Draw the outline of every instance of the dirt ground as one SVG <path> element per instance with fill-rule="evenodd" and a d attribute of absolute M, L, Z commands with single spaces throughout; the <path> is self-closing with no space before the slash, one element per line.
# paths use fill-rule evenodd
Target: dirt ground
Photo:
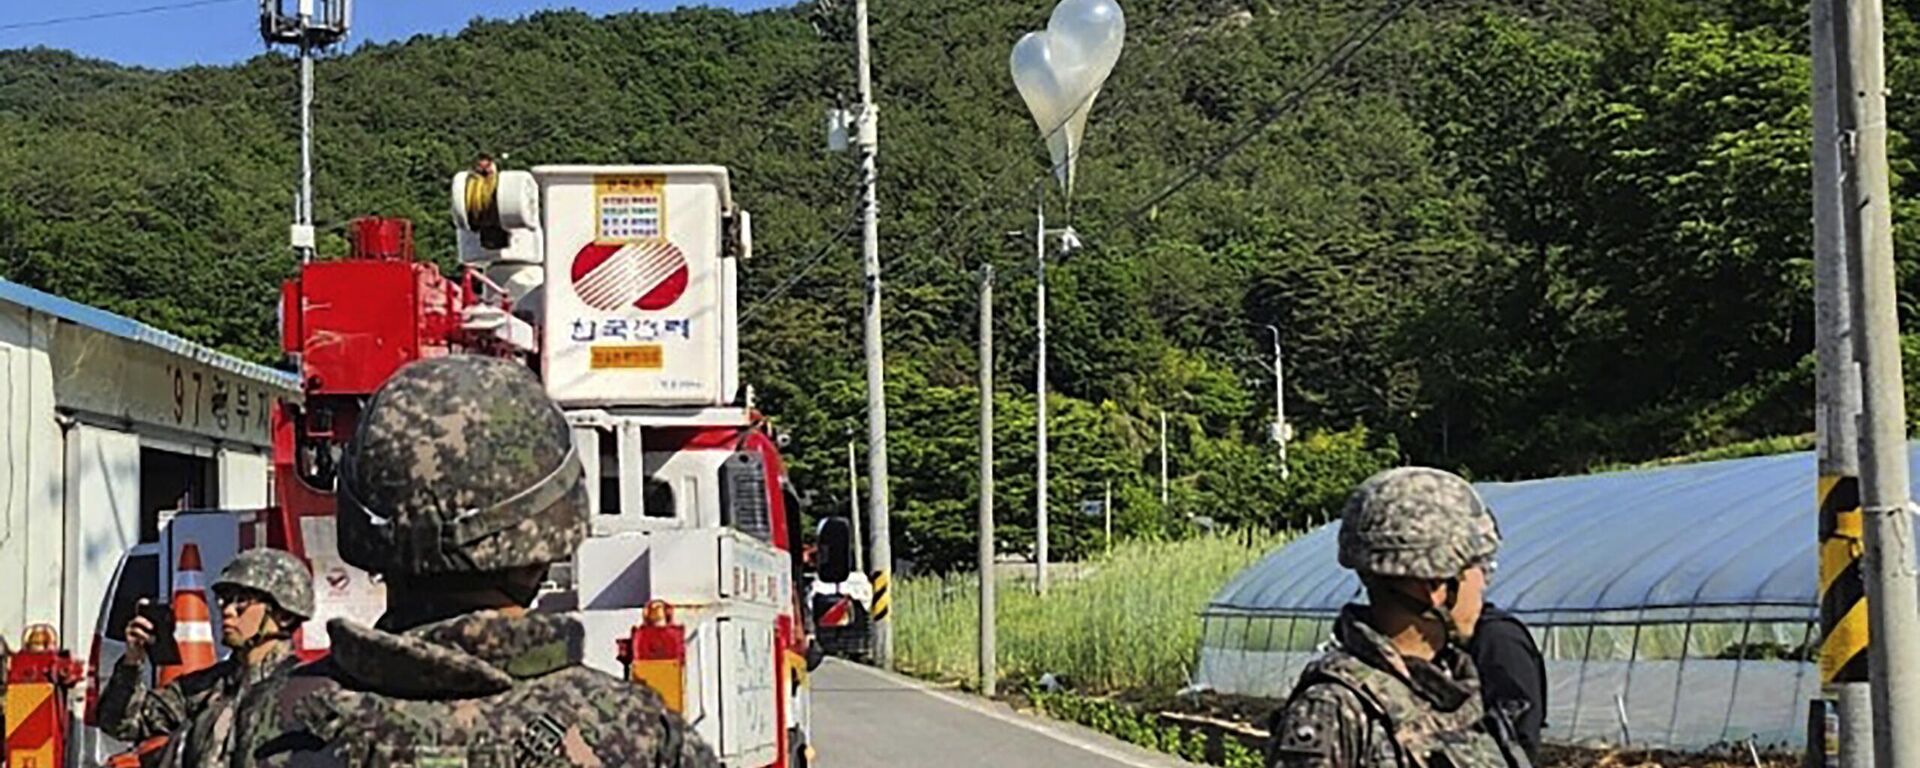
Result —
<path fill-rule="evenodd" d="M 1755 768 L 1754 756 L 1739 748 L 1725 752 L 1690 753 L 1632 750 L 1600 750 L 1549 745 L 1543 750 L 1542 765 L 1560 768 Z M 1801 764 L 1801 758 L 1796 755 L 1760 752 L 1758 756 L 1760 768 L 1795 768 Z"/>

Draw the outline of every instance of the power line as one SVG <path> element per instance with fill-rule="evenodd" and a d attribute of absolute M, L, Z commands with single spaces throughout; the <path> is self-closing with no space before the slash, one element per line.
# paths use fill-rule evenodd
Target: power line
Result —
<path fill-rule="evenodd" d="M 1123 217 L 1122 226 L 1129 228 L 1137 224 L 1141 215 L 1163 203 L 1203 175 L 1211 174 L 1227 159 L 1243 149 L 1281 117 L 1298 108 L 1310 95 L 1350 62 L 1358 53 L 1369 45 L 1393 22 L 1406 13 L 1418 0 L 1397 0 L 1382 9 L 1369 23 L 1357 29 L 1341 42 L 1327 58 L 1322 60 L 1308 80 L 1291 91 L 1263 113 L 1237 136 L 1202 162 L 1194 166 L 1160 191 L 1129 210 Z"/>
<path fill-rule="evenodd" d="M 968 214 L 990 200 L 998 198 L 1000 202 L 993 212 L 1003 211 L 1010 201 L 994 191 L 1000 179 L 1026 159 L 1018 156 L 988 176 L 988 190 L 962 206 L 929 232 L 915 238 L 906 251 L 910 252 L 926 241 L 935 241 Z M 1109 113 L 1118 111 L 1136 95 L 1150 91 L 1160 78 L 1173 69 L 1171 65 L 1181 59 L 1192 44 L 1204 36 L 1201 32 L 1193 32 L 1186 35 L 1175 45 L 1164 66 L 1154 68 L 1142 83 L 1126 91 L 1106 105 Z M 1060 169 L 1076 161 L 1086 148 L 1084 141 L 1072 150 L 1066 158 L 1050 167 L 1036 178 L 1042 182 L 1058 173 Z M 1077 106 L 1055 126 L 1042 134 L 1042 143 L 1047 142 L 1083 110 L 1091 109 L 1091 100 Z M 1154 20 L 1155 31 L 1178 20 L 1174 13 L 1181 0 L 1170 0 Z M 907 277 L 918 277 L 933 261 L 921 261 L 892 277 L 892 282 L 904 282 Z M 975 222 L 958 241 L 969 239 L 982 227 L 990 223 Z"/>
<path fill-rule="evenodd" d="M 1291 90 L 1220 149 L 1143 202 L 1131 207 L 1122 218 L 1122 228 L 1130 228 L 1138 224 L 1142 214 L 1161 204 L 1244 148 L 1280 118 L 1291 112 L 1335 75 L 1419 0 L 1397 0 L 1381 8 L 1371 20 L 1351 32 L 1311 69 L 1307 81 Z M 998 196 L 991 190 L 976 197 L 948 216 L 928 234 L 914 238 L 913 247 L 947 233 L 968 214 Z M 755 303 L 755 308 L 791 289 L 834 245 L 811 258 L 796 276 Z M 1085 148 L 1084 143 L 1036 178 L 1042 183 L 1065 165 L 1076 161 Z M 894 274 L 890 281 L 901 282 L 921 275 L 934 261 L 922 261 Z M 1051 130 L 1043 134 L 1043 141 L 1064 128 L 1067 122 L 1091 104 L 1083 103 Z M 1180 42 L 1171 58 L 1178 59 L 1200 35 L 1192 33 Z M 1128 102 L 1127 98 L 1146 90 L 1145 83 L 1114 101 L 1109 109 L 1117 109 Z M 989 185 L 993 184 L 1022 160 L 1016 159 L 989 176 Z M 969 239 L 991 221 L 976 222 L 964 231 L 960 240 Z M 1148 77 L 1149 84 L 1173 67 L 1159 67 Z M 1177 1 L 1169 3 L 1162 19 L 1170 18 Z M 1002 197 L 997 208 L 1004 208 L 1010 202 Z"/>
<path fill-rule="evenodd" d="M 0 24 L 0 32 L 103 20 L 166 12 L 208 6 L 246 3 L 252 0 L 188 0 L 188 1 L 128 9 L 4 24 Z"/>
<path fill-rule="evenodd" d="M 760 309 L 772 303 L 794 287 L 800 282 L 837 247 L 843 244 L 859 225 L 856 221 L 843 228 L 836 234 L 816 253 L 804 261 L 796 273 L 769 292 L 751 300 L 740 318 L 743 323 L 754 316 Z"/>
<path fill-rule="evenodd" d="M 1121 219 L 1119 229 L 1131 229 L 1140 223 L 1142 215 L 1177 194 L 1201 176 L 1212 172 L 1224 161 L 1243 149 L 1281 117 L 1291 112 L 1342 69 L 1395 21 L 1405 14 L 1418 0 L 1394 0 L 1383 7 L 1368 21 L 1352 31 L 1310 70 L 1307 80 L 1288 92 L 1221 148 L 1143 202 L 1131 207 Z M 895 275 L 896 281 L 918 276 L 932 261 L 926 261 Z M 1064 163 L 1073 162 L 1085 146 L 1076 149 L 1060 164 L 1056 164 L 1038 178 L 1043 182 Z M 980 222 L 964 231 L 964 239 L 970 238 L 989 222 Z M 1095 245 L 1082 233 L 1083 245 Z M 942 225 L 942 229 L 956 221 L 957 217 Z M 1003 199 L 1000 207 L 1008 204 Z"/>
<path fill-rule="evenodd" d="M 1022 157 L 1016 157 L 988 176 L 988 189 L 950 214 L 931 231 L 915 237 L 904 252 L 911 252 L 924 242 L 933 241 L 983 204 L 997 196 L 993 190 L 1000 178 L 1026 160 Z M 804 262 L 797 272 L 768 293 L 751 300 L 742 317 L 743 322 L 755 314 L 763 307 L 792 289 L 804 278 L 851 233 L 850 229 L 838 234 L 822 249 Z M 1043 144 L 1065 128 L 1073 119 L 1092 106 L 1092 100 L 1087 100 L 1075 107 L 1051 129 L 1042 133 Z M 902 283 L 909 277 L 917 277 L 932 261 L 922 261 L 888 278 L 888 282 Z M 1071 152 L 1067 158 L 1049 168 L 1040 178 L 1044 180 L 1078 158 L 1085 147 L 1083 143 Z M 1108 103 L 1108 111 L 1117 110 L 1128 102 L 1128 97 L 1148 89 L 1145 84 Z M 1186 36 L 1176 47 L 1170 59 L 1177 60 L 1199 35 Z M 1156 21 L 1156 26 L 1171 18 L 1180 0 L 1170 0 Z M 1162 67 L 1151 71 L 1146 84 L 1151 84 L 1171 67 Z M 978 231 L 980 224 L 976 224 L 965 233 L 968 238 Z"/>

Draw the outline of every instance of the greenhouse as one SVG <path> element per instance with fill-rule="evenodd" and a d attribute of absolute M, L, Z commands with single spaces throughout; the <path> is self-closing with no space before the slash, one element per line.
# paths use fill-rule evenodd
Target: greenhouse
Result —
<path fill-rule="evenodd" d="M 1802 745 L 1809 701 L 1819 695 L 1815 461 L 1811 452 L 1587 476 L 1477 485 L 1499 520 L 1505 538 L 1487 598 L 1527 622 L 1548 661 L 1547 738 L 1553 742 L 1695 749 L 1750 741 L 1761 748 Z M 1193 683 L 1218 692 L 1278 698 L 1286 697 L 1303 665 L 1325 640 L 1341 605 L 1362 598 L 1358 579 L 1336 565 L 1336 523 L 1306 534 L 1242 572 L 1217 593 L 1204 612 L 1204 631 Z"/>

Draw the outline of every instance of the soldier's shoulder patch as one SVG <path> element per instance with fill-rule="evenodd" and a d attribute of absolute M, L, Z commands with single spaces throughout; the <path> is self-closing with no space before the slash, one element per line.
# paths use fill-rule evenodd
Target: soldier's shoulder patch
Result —
<path fill-rule="evenodd" d="M 1269 744 L 1269 763 L 1273 765 L 1312 765 L 1341 764 L 1340 738 L 1344 727 L 1357 723 L 1364 715 L 1360 704 L 1350 691 L 1339 685 L 1320 684 L 1310 686 L 1291 699 L 1273 720 Z"/>
<path fill-rule="evenodd" d="M 1276 752 L 1299 756 L 1331 757 L 1331 742 L 1326 729 L 1322 724 L 1311 722 L 1290 722 L 1282 729 L 1274 734 Z"/>

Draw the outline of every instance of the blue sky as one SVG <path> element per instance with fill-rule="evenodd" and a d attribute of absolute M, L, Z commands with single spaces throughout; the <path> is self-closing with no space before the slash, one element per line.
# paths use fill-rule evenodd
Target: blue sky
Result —
<path fill-rule="evenodd" d="M 63 0 L 59 2 L 0 1 L 0 50 L 41 46 L 71 50 L 90 57 L 155 68 L 169 68 L 201 64 L 225 64 L 247 59 L 264 49 L 258 37 L 258 0 Z M 633 10 L 668 10 L 681 5 L 700 5 L 745 10 L 791 5 L 797 0 L 355 0 L 352 42 L 386 41 L 422 33 L 456 32 L 475 17 L 512 18 L 545 8 L 574 8 L 598 15 Z M 42 25 L 46 21 L 184 5 L 188 6 L 144 13 Z"/>

